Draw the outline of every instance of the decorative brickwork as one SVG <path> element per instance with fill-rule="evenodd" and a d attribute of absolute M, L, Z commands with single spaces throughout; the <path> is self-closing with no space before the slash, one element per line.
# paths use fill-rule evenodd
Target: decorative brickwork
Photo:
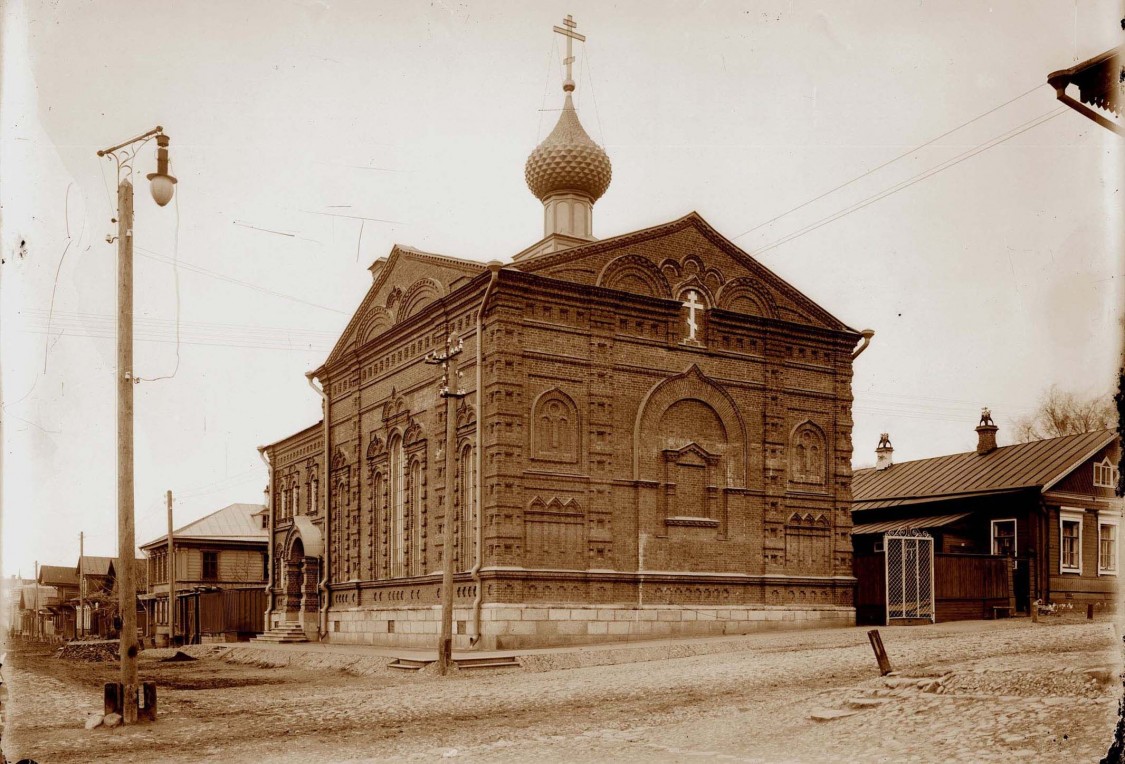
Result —
<path fill-rule="evenodd" d="M 844 623 L 852 617 L 850 521 L 851 352 L 860 336 L 733 246 L 694 214 L 657 228 L 523 259 L 492 277 L 477 265 L 396 247 L 328 361 L 314 374 L 328 394 L 329 505 L 312 515 L 330 517 L 330 619 L 341 620 L 330 639 L 411 643 L 398 612 L 404 607 L 436 608 L 444 522 L 453 522 L 457 597 L 477 646 L 712 632 L 712 626 L 623 631 L 616 626 L 528 630 L 511 618 L 490 632 L 475 615 L 498 605 L 601 607 L 610 611 L 686 613 L 703 606 L 742 608 L 731 629 L 751 628 L 759 613 L 803 612 L 802 620 Z M 451 334 L 464 341 L 459 387 L 470 393 L 456 409 L 457 474 L 445 476 L 445 404 L 437 395 L 441 374 L 422 360 Z M 299 445 L 300 435 L 275 447 L 279 464 Z M 489 292 L 477 348 L 477 315 L 487 288 Z M 452 516 L 443 510 L 445 490 L 454 491 Z M 298 484 L 313 480 L 314 464 L 297 475 Z M 285 474 L 275 467 L 275 492 Z"/>

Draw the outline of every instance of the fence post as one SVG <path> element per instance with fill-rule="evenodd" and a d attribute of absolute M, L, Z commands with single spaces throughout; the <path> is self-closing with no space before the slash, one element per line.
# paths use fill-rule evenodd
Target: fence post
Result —
<path fill-rule="evenodd" d="M 878 630 L 872 630 L 867 633 L 880 669 L 881 676 L 885 676 L 893 671 L 893 669 L 884 647 Z"/>

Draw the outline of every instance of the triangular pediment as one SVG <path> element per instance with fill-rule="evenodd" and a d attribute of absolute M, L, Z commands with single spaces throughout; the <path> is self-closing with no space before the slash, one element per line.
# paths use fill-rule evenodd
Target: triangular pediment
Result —
<path fill-rule="evenodd" d="M 349 322 L 324 364 L 328 366 L 347 352 L 359 349 L 399 323 L 417 314 L 428 305 L 462 286 L 487 268 L 484 264 L 425 252 L 401 245 L 395 245 L 389 256 L 371 268 L 374 277 L 373 284 Z"/>
<path fill-rule="evenodd" d="M 826 328 L 852 331 L 846 325 L 712 228 L 698 213 L 693 212 L 672 222 L 611 238 L 521 260 L 511 266 L 541 276 L 666 299 L 680 299 L 691 290 L 711 308 Z"/>

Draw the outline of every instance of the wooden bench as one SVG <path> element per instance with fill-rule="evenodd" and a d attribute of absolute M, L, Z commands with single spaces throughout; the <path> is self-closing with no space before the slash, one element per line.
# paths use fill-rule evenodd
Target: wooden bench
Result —
<path fill-rule="evenodd" d="M 1010 618 L 1012 615 L 1012 610 L 1011 606 L 1004 605 L 1006 606 L 993 606 L 993 620 L 1001 618 L 999 617 Z"/>

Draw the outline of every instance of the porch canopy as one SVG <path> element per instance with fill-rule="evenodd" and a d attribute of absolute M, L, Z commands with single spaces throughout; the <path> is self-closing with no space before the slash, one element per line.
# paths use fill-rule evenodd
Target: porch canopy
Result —
<path fill-rule="evenodd" d="M 896 531 L 910 530 L 941 527 L 952 524 L 967 517 L 972 513 L 964 513 L 936 516 L 898 519 L 889 521 L 857 525 L 852 528 L 852 535 L 873 535 Z"/>

